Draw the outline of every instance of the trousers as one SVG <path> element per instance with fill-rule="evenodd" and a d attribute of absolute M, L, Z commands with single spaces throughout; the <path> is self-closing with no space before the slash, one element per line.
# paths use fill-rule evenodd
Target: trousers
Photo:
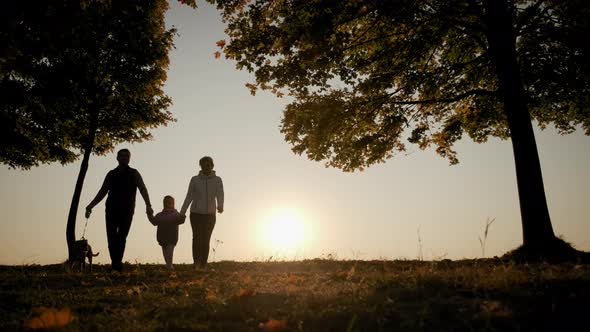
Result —
<path fill-rule="evenodd" d="M 211 236 L 216 222 L 216 214 L 204 214 L 190 213 L 190 219 L 193 235 L 192 248 L 194 265 L 205 266 L 207 262 L 209 253 Z"/>
<path fill-rule="evenodd" d="M 128 235 L 133 217 L 133 210 L 129 211 L 123 210 L 124 211 L 107 209 L 105 214 L 106 220 L 106 226 L 108 247 L 113 269 L 119 270 L 122 269 L 123 258 L 126 245 L 126 239 Z"/>

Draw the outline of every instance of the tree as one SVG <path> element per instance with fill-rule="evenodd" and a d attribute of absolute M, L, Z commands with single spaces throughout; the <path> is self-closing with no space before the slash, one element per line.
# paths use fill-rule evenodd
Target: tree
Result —
<path fill-rule="evenodd" d="M 229 39 L 217 42 L 226 57 L 237 61 L 237 68 L 255 72 L 255 82 L 247 84 L 253 95 L 257 89 L 269 90 L 280 96 L 287 94 L 294 99 L 285 108 L 280 130 L 295 152 L 316 161 L 326 160 L 326 165 L 352 171 L 382 162 L 407 148 L 405 140 L 424 149 L 432 147 L 452 164 L 459 162 L 452 145 L 466 134 L 477 143 L 485 142 L 490 136 L 511 139 L 514 153 L 523 232 L 523 247 L 535 253 L 550 253 L 556 240 L 548 211 L 537 149 L 531 121 L 536 120 L 542 128 L 552 123 L 561 133 L 570 133 L 581 127 L 590 135 L 590 84 L 589 47 L 582 37 L 590 32 L 588 20 L 590 5 L 587 1 L 463 0 L 430 1 L 396 0 L 345 1 L 339 0 L 270 1 L 210 0 L 221 10 Z"/>
<path fill-rule="evenodd" d="M 175 30 L 165 28 L 164 14 L 169 4 L 164 0 L 138 0 L 116 1 L 32 0 L 7 3 L 2 13 L 2 52 L 0 72 L 3 96 L 0 100 L 2 144 L 0 148 L 0 161 L 14 168 L 28 169 L 41 163 L 59 162 L 63 164 L 70 163 L 83 156 L 67 220 L 66 235 L 70 259 L 75 238 L 76 215 L 91 153 L 103 155 L 111 151 L 121 142 L 140 142 L 151 138 L 150 129 L 173 121 L 171 113 L 166 110 L 172 101 L 162 90 L 169 61 L 168 56 Z"/>

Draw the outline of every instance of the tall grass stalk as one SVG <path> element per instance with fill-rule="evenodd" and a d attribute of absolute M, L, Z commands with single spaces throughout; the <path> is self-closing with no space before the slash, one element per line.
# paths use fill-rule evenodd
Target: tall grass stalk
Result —
<path fill-rule="evenodd" d="M 491 225 L 494 223 L 495 219 L 495 218 L 489 219 L 491 218 L 487 217 L 485 225 L 484 236 L 483 234 L 483 239 L 482 241 L 482 237 L 478 237 L 480 244 L 480 245 L 482 252 L 482 258 L 485 258 L 485 252 L 486 242 L 488 235 L 489 230 Z"/>
<path fill-rule="evenodd" d="M 423 261 L 423 249 L 421 237 L 420 230 L 421 225 L 420 227 L 419 225 L 417 229 L 418 245 L 419 252 L 418 259 L 419 261 Z"/>

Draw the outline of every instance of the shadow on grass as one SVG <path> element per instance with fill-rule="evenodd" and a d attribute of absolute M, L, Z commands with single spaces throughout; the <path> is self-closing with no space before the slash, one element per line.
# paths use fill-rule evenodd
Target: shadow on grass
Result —
<path fill-rule="evenodd" d="M 0 330 L 19 330 L 23 320 L 29 318 L 34 307 L 70 307 L 77 319 L 65 330 L 228 331 L 263 331 L 264 322 L 275 319 L 284 322 L 285 327 L 277 331 L 482 331 L 574 330 L 575 326 L 584 326 L 587 305 L 590 301 L 590 266 L 577 264 L 514 264 L 496 260 L 479 260 L 427 262 L 405 261 L 329 261 L 315 260 L 298 262 L 246 263 L 224 262 L 212 264 L 213 271 L 194 271 L 188 266 L 178 266 L 176 274 L 172 275 L 159 265 L 140 265 L 129 268 L 127 273 L 111 274 L 99 268 L 96 273 L 72 275 L 60 273 L 58 266 L 40 267 L 16 267 L 0 269 Z"/>
<path fill-rule="evenodd" d="M 374 303 L 378 305 L 368 307 L 373 310 L 356 312 L 358 324 L 363 330 L 380 331 L 438 331 L 451 330 L 455 331 L 488 330 L 510 331 L 575 330 L 586 325 L 587 304 L 590 299 L 590 282 L 579 280 L 552 280 L 535 283 L 526 283 L 507 290 L 488 288 L 475 288 L 471 285 L 466 287 L 445 281 L 425 278 L 410 287 L 395 281 L 383 282 L 376 286 L 373 293 L 366 300 L 366 304 Z"/>

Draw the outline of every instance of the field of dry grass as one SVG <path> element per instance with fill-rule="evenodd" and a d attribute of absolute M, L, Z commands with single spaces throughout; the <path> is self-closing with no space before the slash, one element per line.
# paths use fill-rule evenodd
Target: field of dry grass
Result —
<path fill-rule="evenodd" d="M 317 259 L 291 262 L 213 262 L 207 271 L 196 271 L 187 265 L 178 265 L 175 273 L 169 274 L 161 265 L 128 265 L 125 273 L 111 274 L 106 266 L 97 266 L 92 274 L 65 274 L 62 265 L 38 266 L 0 266 L 0 331 L 19 330 L 50 326 L 69 331 L 155 331 L 160 330 L 193 331 L 386 331 L 559 330 L 566 331 L 585 324 L 590 300 L 590 264 L 517 264 L 495 260 L 478 260 L 423 262 L 419 261 L 346 261 Z"/>

